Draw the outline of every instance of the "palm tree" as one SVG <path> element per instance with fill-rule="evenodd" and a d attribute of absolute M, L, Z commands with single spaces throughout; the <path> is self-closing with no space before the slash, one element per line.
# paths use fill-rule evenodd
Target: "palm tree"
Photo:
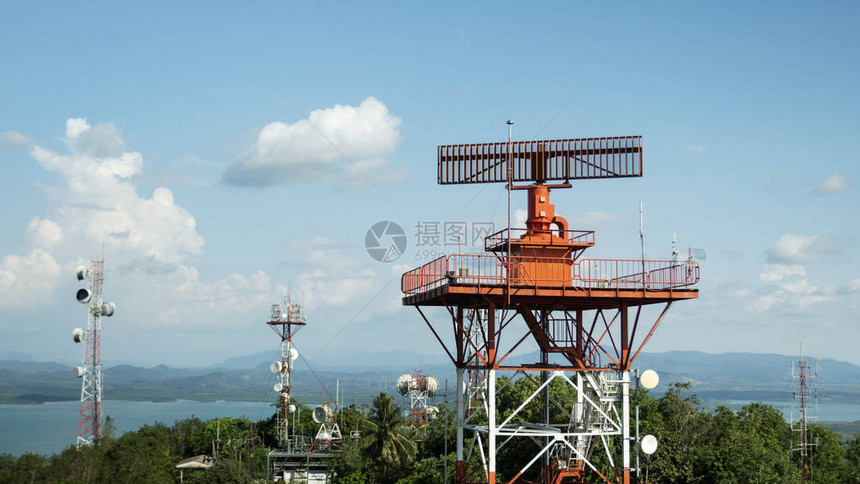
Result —
<path fill-rule="evenodd" d="M 394 398 L 383 393 L 374 397 L 369 417 L 364 420 L 370 430 L 361 442 L 365 456 L 374 460 L 386 467 L 393 466 L 405 467 L 410 464 L 417 450 L 416 444 L 404 433 L 405 427 L 405 419 L 400 409 L 396 404 Z"/>

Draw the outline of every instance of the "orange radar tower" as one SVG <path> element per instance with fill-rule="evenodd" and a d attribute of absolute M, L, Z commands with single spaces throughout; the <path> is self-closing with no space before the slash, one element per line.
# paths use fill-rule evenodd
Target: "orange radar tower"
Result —
<path fill-rule="evenodd" d="M 630 394 L 630 368 L 674 301 L 698 298 L 699 265 L 693 260 L 583 259 L 584 250 L 595 245 L 594 231 L 570 229 L 568 221 L 555 213 L 549 190 L 571 187 L 571 180 L 642 177 L 642 141 L 640 136 L 449 145 L 438 147 L 438 184 L 505 183 L 508 190 L 527 190 L 528 214 L 524 228 L 506 228 L 485 238 L 485 254 L 451 254 L 402 274 L 403 305 L 414 306 L 457 369 L 457 483 L 582 483 L 586 472 L 592 472 L 604 481 L 630 483 Z M 496 372 L 533 380 L 537 388 L 511 415 L 496 415 Z M 522 453 L 500 463 L 496 451 L 513 439 L 523 437 L 538 443 L 532 459 L 520 462 Z M 516 365 L 507 360 L 529 338 L 540 348 L 540 362 Z M 523 409 L 534 400 L 542 402 L 542 422 L 523 422 Z M 565 407 L 551 393 L 561 387 L 570 387 L 576 396 L 571 406 Z M 598 469 L 591 459 L 596 447 L 603 445 L 612 467 Z M 466 434 L 470 434 L 481 459 L 465 457 Z M 612 456 L 616 448 L 610 441 L 621 438 L 621 466 Z M 562 363 L 550 363 L 551 354 L 561 355 Z M 440 317 L 427 316 L 435 307 Z"/>

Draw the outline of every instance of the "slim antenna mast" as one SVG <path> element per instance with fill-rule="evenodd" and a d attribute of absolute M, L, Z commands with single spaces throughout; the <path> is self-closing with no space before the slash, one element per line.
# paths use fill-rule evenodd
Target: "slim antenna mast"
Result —
<path fill-rule="evenodd" d="M 645 264 L 644 245 L 644 210 L 643 203 L 644 202 L 640 201 L 639 213 L 640 217 L 640 228 L 639 232 L 640 238 L 641 256 L 642 266 L 642 275 L 643 289 L 644 289 L 646 282 Z"/>
<path fill-rule="evenodd" d="M 511 237 L 511 194 L 513 179 L 512 140 L 512 128 L 514 121 L 510 118 L 506 123 L 509 129 L 509 136 L 507 148 L 507 182 L 506 186 L 507 194 L 507 231 L 508 235 L 507 246 L 507 255 L 506 260 L 507 264 L 506 271 L 506 295 L 508 303 L 510 303 L 510 291 L 511 285 L 510 274 L 511 252 L 511 245 L 510 241 Z"/>
<path fill-rule="evenodd" d="M 640 217 L 640 230 L 639 230 L 642 258 L 644 261 L 644 210 L 643 203 L 644 202 L 640 201 L 639 213 Z"/>

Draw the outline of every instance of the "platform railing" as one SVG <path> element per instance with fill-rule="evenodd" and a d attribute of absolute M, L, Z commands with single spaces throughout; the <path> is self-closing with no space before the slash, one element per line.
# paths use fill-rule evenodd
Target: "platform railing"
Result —
<path fill-rule="evenodd" d="M 490 251 L 496 248 L 507 245 L 507 240 L 518 240 L 530 231 L 525 228 L 506 228 L 485 237 L 485 250 Z M 591 247 L 595 245 L 595 235 L 594 231 L 575 230 L 551 230 L 552 234 L 566 241 L 566 245 L 574 245 L 584 247 Z"/>
<path fill-rule="evenodd" d="M 575 266 L 574 279 L 582 283 L 585 287 L 594 288 L 606 288 L 635 289 L 644 287 L 648 290 L 664 290 L 681 288 L 696 284 L 699 280 L 699 265 L 693 261 L 597 259 L 580 259 Z"/>
<path fill-rule="evenodd" d="M 510 259 L 510 282 L 512 286 L 556 287 L 560 284 L 569 287 L 596 289 L 642 290 L 657 291 L 683 289 L 698 283 L 700 272 L 698 263 L 691 261 L 619 259 L 579 259 L 575 261 L 567 259 L 514 256 Z M 422 293 L 450 283 L 481 286 L 497 286 L 506 284 L 508 264 L 504 256 L 477 254 L 454 254 L 440 257 L 404 274 L 401 279 L 401 290 L 408 295 Z"/>

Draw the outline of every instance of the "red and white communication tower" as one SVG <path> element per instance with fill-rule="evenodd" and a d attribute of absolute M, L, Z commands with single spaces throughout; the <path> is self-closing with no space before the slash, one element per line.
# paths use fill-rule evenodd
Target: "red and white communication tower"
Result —
<path fill-rule="evenodd" d="M 77 301 L 87 305 L 88 311 L 87 329 L 77 328 L 73 331 L 73 339 L 75 343 L 85 342 L 81 366 L 73 367 L 74 376 L 82 379 L 77 446 L 89 445 L 102 436 L 102 379 L 100 355 L 101 316 L 109 317 L 113 315 L 116 308 L 114 303 L 102 301 L 104 259 L 91 261 L 91 267 L 79 266 L 76 272 L 78 281 L 89 279 L 91 287 L 79 289 L 76 294 Z"/>
<path fill-rule="evenodd" d="M 588 471 L 606 482 L 630 483 L 631 469 L 630 397 L 630 369 L 674 301 L 698 298 L 699 265 L 695 260 L 583 259 L 584 250 L 595 245 L 594 231 L 572 230 L 550 202 L 550 189 L 570 188 L 572 180 L 642 177 L 642 137 L 621 137 L 452 145 L 438 147 L 438 184 L 505 183 L 508 191 L 526 190 L 528 215 L 524 228 L 507 228 L 485 238 L 485 254 L 455 254 L 443 256 L 402 275 L 403 305 L 414 306 L 457 369 L 457 483 L 537 482 L 548 483 L 582 483 Z M 514 411 L 500 419 L 496 409 L 498 375 L 534 380 L 536 389 L 514 405 Z M 518 452 L 498 470 L 498 449 L 513 439 L 538 443 L 532 457 Z M 508 357 L 529 338 L 539 346 L 540 362 L 514 363 Z M 523 409 L 537 401 L 543 411 L 539 422 L 525 421 Z M 601 447 L 612 468 L 608 473 L 592 464 L 592 454 Z M 560 387 L 576 396 L 568 408 L 561 407 L 563 394 L 553 395 Z M 639 447 L 648 454 L 657 449 L 653 436 L 646 436 Z M 471 453 L 476 450 L 480 458 L 467 455 L 466 438 L 471 437 Z M 561 356 L 561 364 L 550 360 L 552 354 Z"/>
<path fill-rule="evenodd" d="M 796 365 L 792 365 L 792 378 L 797 381 L 797 389 L 794 394 L 795 400 L 799 413 L 799 420 L 795 422 L 792 415 L 792 429 L 798 436 L 798 442 L 796 447 L 792 447 L 791 454 L 798 452 L 801 463 L 801 484 L 811 483 L 810 452 L 816 445 L 809 440 L 808 422 L 817 418 L 817 388 L 811 385 L 809 381 L 818 378 L 818 367 L 817 360 L 805 359 L 801 356 Z"/>
<path fill-rule="evenodd" d="M 418 428 L 427 424 L 438 412 L 438 408 L 430 404 L 431 397 L 435 396 L 439 388 L 438 380 L 433 375 L 425 375 L 421 370 L 417 370 L 414 374 L 404 374 L 397 378 L 396 388 L 400 394 L 410 400 L 410 424 L 412 428 Z"/>
<path fill-rule="evenodd" d="M 295 410 L 295 406 L 290 403 L 291 379 L 293 364 L 299 356 L 297 349 L 294 347 L 292 339 L 299 330 L 306 325 L 305 317 L 301 313 L 301 306 L 297 304 L 292 304 L 289 295 L 284 300 L 283 308 L 277 304 L 272 305 L 271 318 L 267 323 L 278 335 L 281 341 L 280 346 L 281 353 L 279 361 L 273 362 L 270 366 L 271 371 L 278 376 L 278 381 L 274 386 L 274 390 L 278 394 L 277 421 L 279 448 L 288 451 L 294 451 L 294 445 L 289 432 L 289 417 Z"/>

